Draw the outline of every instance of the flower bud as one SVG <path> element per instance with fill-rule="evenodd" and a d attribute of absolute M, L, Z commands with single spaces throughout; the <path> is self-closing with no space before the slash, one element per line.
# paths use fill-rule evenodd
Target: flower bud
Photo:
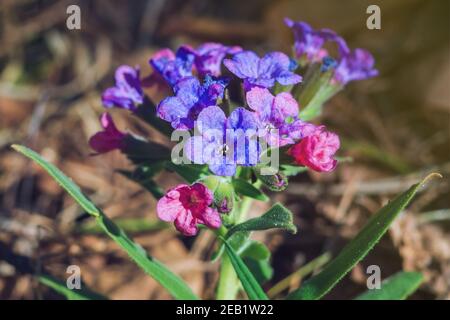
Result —
<path fill-rule="evenodd" d="M 288 180 L 286 176 L 282 173 L 278 172 L 272 175 L 262 175 L 260 171 L 261 170 L 255 170 L 256 175 L 257 177 L 266 187 L 272 191 L 276 191 L 277 192 L 282 191 L 286 189 L 288 185 Z"/>
<path fill-rule="evenodd" d="M 232 211 L 234 204 L 234 200 L 235 196 L 234 189 L 231 183 L 217 176 L 208 176 L 202 180 L 202 183 L 206 185 L 209 189 L 213 191 L 214 197 L 214 204 L 217 209 L 220 213 L 228 213 Z"/>

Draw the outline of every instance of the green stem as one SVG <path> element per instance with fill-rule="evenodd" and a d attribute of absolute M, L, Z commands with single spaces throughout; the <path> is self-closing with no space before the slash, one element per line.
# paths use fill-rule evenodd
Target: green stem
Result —
<path fill-rule="evenodd" d="M 234 300 L 237 294 L 240 287 L 240 282 L 230 261 L 228 255 L 223 254 L 221 260 L 220 275 L 217 292 L 217 300 Z M 233 211 L 235 224 L 243 222 L 246 218 L 248 210 L 251 206 L 252 200 L 251 198 L 245 197 L 239 206 L 236 206 L 234 213 Z M 220 232 L 223 237 L 223 229 Z M 257 184 L 260 182 L 258 180 Z"/>
<path fill-rule="evenodd" d="M 221 260 L 220 275 L 218 287 L 217 292 L 217 300 L 235 300 L 239 287 L 239 281 L 229 258 L 227 254 L 223 254 Z"/>

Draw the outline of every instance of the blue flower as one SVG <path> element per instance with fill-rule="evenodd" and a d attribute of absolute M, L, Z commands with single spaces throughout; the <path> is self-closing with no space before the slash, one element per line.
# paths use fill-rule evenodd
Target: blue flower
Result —
<path fill-rule="evenodd" d="M 142 89 L 140 79 L 140 73 L 138 68 L 133 68 L 129 66 L 123 65 L 116 69 L 115 78 L 116 85 L 105 90 L 102 96 L 102 101 L 105 107 L 108 108 L 117 107 L 130 110 L 135 111 L 138 105 L 143 104 L 144 96 Z"/>
<path fill-rule="evenodd" d="M 258 125 L 253 113 L 241 107 L 234 110 L 227 119 L 221 108 L 217 106 L 210 106 L 200 113 L 196 124 L 199 134 L 192 137 L 186 142 L 185 149 L 186 154 L 191 161 L 198 164 L 208 164 L 210 169 L 214 174 L 222 176 L 233 176 L 238 165 L 247 166 L 252 166 L 256 165 L 259 159 L 259 148 L 257 139 L 257 133 Z"/>
<path fill-rule="evenodd" d="M 171 123 L 172 127 L 175 129 L 187 130 L 194 128 L 194 122 L 197 118 L 200 112 L 205 108 L 209 106 L 216 105 L 218 99 L 222 99 L 225 88 L 229 81 L 224 78 L 215 78 L 207 76 L 202 85 L 196 77 L 188 77 L 180 80 L 174 87 L 175 96 L 169 97 L 161 101 L 157 108 L 157 113 L 158 117 Z"/>
<path fill-rule="evenodd" d="M 151 58 L 149 62 L 153 69 L 157 72 L 166 80 L 169 85 L 173 87 L 176 83 L 185 78 L 192 76 L 192 69 L 195 57 L 191 49 L 185 46 L 181 46 L 177 51 L 175 55 L 169 50 L 161 51 L 162 53 L 155 56 L 156 57 Z"/>
<path fill-rule="evenodd" d="M 302 77 L 292 72 L 292 63 L 288 56 L 280 52 L 274 52 L 267 54 L 262 58 L 259 58 L 253 51 L 243 51 L 234 55 L 232 59 L 225 59 L 223 63 L 228 69 L 230 71 L 238 77 L 244 80 L 244 87 L 247 91 L 255 86 L 259 87 L 270 88 L 274 86 L 276 82 L 280 83 L 282 85 L 289 85 L 299 83 L 302 79 Z"/>

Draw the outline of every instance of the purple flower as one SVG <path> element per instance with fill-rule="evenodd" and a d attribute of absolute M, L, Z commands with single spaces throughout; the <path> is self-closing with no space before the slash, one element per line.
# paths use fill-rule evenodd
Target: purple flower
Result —
<path fill-rule="evenodd" d="M 307 22 L 295 22 L 288 18 L 285 18 L 285 24 L 293 30 L 295 42 L 294 43 L 294 50 L 297 58 L 305 57 L 310 62 L 319 62 L 328 54 L 327 50 L 322 47 L 328 41 L 332 41 L 337 42 L 340 52 L 345 53 L 349 51 L 346 43 L 343 38 L 337 35 L 334 31 L 327 29 L 315 30 Z"/>
<path fill-rule="evenodd" d="M 165 89 L 165 88 L 169 88 L 166 80 L 159 71 L 152 67 L 153 71 L 150 75 L 142 79 L 142 83 L 143 87 L 151 87 L 156 86 L 157 90 L 161 91 Z M 175 55 L 172 50 L 168 48 L 163 49 L 159 50 L 152 55 L 151 60 L 167 59 L 168 60 L 175 60 Z"/>
<path fill-rule="evenodd" d="M 237 46 L 226 46 L 222 44 L 218 43 L 214 43 L 205 43 L 200 46 L 196 49 L 191 51 L 195 56 L 195 66 L 199 75 L 203 77 L 208 74 L 217 77 L 221 75 L 221 65 L 223 60 L 227 54 L 235 54 L 243 50 L 242 48 Z"/>
<path fill-rule="evenodd" d="M 123 149 L 125 146 L 124 139 L 127 135 L 117 129 L 115 125 L 111 116 L 107 113 L 103 113 L 100 118 L 101 125 L 103 129 L 103 131 L 98 132 L 89 139 L 89 143 L 90 147 L 98 153 L 105 153 L 117 149 Z"/>
<path fill-rule="evenodd" d="M 197 118 L 199 113 L 205 108 L 212 105 L 216 105 L 217 100 L 223 97 L 224 90 L 229 80 L 222 78 L 214 78 L 207 76 L 202 85 L 196 77 L 188 77 L 178 82 L 174 87 L 175 96 L 166 98 L 159 103 L 157 110 L 157 114 L 160 118 L 170 122 L 173 128 L 184 130 L 192 129 L 194 126 L 194 122 Z"/>
<path fill-rule="evenodd" d="M 208 164 L 210 169 L 214 174 L 222 176 L 233 176 L 236 171 L 237 165 L 250 166 L 256 165 L 259 159 L 259 149 L 256 137 L 258 125 L 253 113 L 241 107 L 236 109 L 226 118 L 225 113 L 217 106 L 210 106 L 202 111 L 198 117 L 197 124 L 197 129 L 200 134 L 192 137 L 186 142 L 185 149 L 186 154 L 191 161 L 198 164 Z"/>
<path fill-rule="evenodd" d="M 347 54 L 343 54 L 339 63 L 335 71 L 333 80 L 341 85 L 344 85 L 351 81 L 356 80 L 362 80 L 373 77 L 378 75 L 378 71 L 374 67 L 375 62 L 373 57 L 368 51 L 363 49 L 358 48 L 353 51 Z"/>
<path fill-rule="evenodd" d="M 159 51 L 157 55 L 151 58 L 149 62 L 153 69 L 161 75 L 167 82 L 172 87 L 178 82 L 184 78 L 192 76 L 192 69 L 194 61 L 194 54 L 192 53 L 192 49 L 186 46 L 181 46 L 174 55 L 169 49 Z"/>
<path fill-rule="evenodd" d="M 102 102 L 106 108 L 117 107 L 130 110 L 135 111 L 138 105 L 143 103 L 144 95 L 141 87 L 139 67 L 133 68 L 129 66 L 123 65 L 116 69 L 115 78 L 116 85 L 105 90 L 102 96 Z"/>
<path fill-rule="evenodd" d="M 259 58 L 253 51 L 243 51 L 234 55 L 232 59 L 225 59 L 224 64 L 230 71 L 238 77 L 244 80 L 244 88 L 248 91 L 252 87 L 257 86 L 259 87 L 270 88 L 274 86 L 276 81 L 282 85 L 289 85 L 299 83 L 302 79 L 300 76 L 292 72 L 292 62 L 286 54 L 279 52 L 274 52 L 267 54 L 262 58 Z"/>
<path fill-rule="evenodd" d="M 310 132 L 314 126 L 298 119 L 299 108 L 297 102 L 291 94 L 286 92 L 273 96 L 268 89 L 255 87 L 250 90 L 246 95 L 246 99 L 249 106 L 255 113 L 259 127 L 258 135 L 264 137 L 267 142 L 270 146 L 284 146 L 288 144 L 293 144 L 296 140 L 300 139 Z"/>

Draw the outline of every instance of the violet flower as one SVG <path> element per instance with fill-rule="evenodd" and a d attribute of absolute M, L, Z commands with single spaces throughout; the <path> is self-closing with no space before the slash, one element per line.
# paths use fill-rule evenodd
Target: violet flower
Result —
<path fill-rule="evenodd" d="M 176 229 L 186 236 L 195 236 L 198 232 L 198 224 L 202 224 L 215 229 L 221 227 L 221 220 L 220 215 L 217 210 L 210 207 L 213 203 L 213 194 L 206 186 L 200 183 L 196 183 L 191 186 L 185 184 L 181 184 L 169 190 L 157 203 L 157 212 L 160 219 L 167 222 L 174 222 Z"/>
<path fill-rule="evenodd" d="M 134 68 L 126 65 L 122 65 L 116 69 L 115 78 L 116 85 L 105 90 L 102 96 L 102 101 L 105 107 L 108 108 L 117 107 L 130 110 L 135 111 L 138 105 L 143 104 L 144 96 L 142 89 L 140 79 L 140 72 L 138 67 Z"/>
<path fill-rule="evenodd" d="M 197 118 L 199 113 L 206 107 L 216 104 L 217 100 L 223 97 L 224 90 L 229 80 L 222 78 L 214 78 L 207 76 L 202 85 L 196 77 L 188 77 L 178 82 L 174 87 L 175 96 L 168 97 L 161 101 L 157 108 L 157 113 L 158 117 L 171 123 L 174 129 L 186 130 L 194 128 L 194 122 Z"/>
<path fill-rule="evenodd" d="M 329 29 L 314 30 L 308 23 L 302 21 L 296 22 L 288 18 L 285 18 L 285 24 L 293 30 L 294 36 L 294 49 L 296 57 L 299 58 L 305 57 L 310 62 L 319 62 L 328 55 L 328 51 L 323 46 L 328 41 L 332 41 L 337 42 L 340 52 L 345 53 L 349 51 L 348 47 L 343 38 L 339 36 L 333 31 Z"/>
<path fill-rule="evenodd" d="M 98 132 L 89 139 L 89 143 L 90 147 L 98 153 L 105 153 L 117 149 L 122 150 L 125 146 L 124 138 L 128 135 L 118 130 L 115 125 L 111 116 L 107 113 L 103 113 L 100 118 L 100 122 L 103 129 L 103 131 Z"/>
<path fill-rule="evenodd" d="M 333 81 L 343 86 L 349 82 L 355 80 L 362 80 L 370 78 L 378 75 L 378 71 L 374 67 L 375 62 L 373 57 L 369 51 L 362 49 L 358 48 L 353 51 L 347 54 L 343 54 L 334 74 Z"/>
<path fill-rule="evenodd" d="M 253 51 L 243 51 L 234 55 L 232 59 L 224 59 L 223 63 L 228 69 L 231 72 L 244 81 L 244 87 L 246 91 L 250 90 L 254 86 L 269 88 L 273 87 L 277 81 L 282 85 L 292 85 L 301 82 L 302 78 L 301 76 L 294 73 L 292 69 L 294 65 L 292 60 L 288 56 L 281 52 L 274 52 L 267 54 L 262 58 L 259 58 Z"/>
<path fill-rule="evenodd" d="M 196 49 L 191 51 L 195 57 L 194 61 L 196 69 L 199 75 L 203 77 L 208 74 L 217 77 L 221 75 L 221 67 L 222 61 L 226 55 L 231 54 L 235 54 L 243 50 L 238 46 L 226 46 L 222 44 L 209 42 L 203 44 Z"/>
<path fill-rule="evenodd" d="M 171 87 L 184 78 L 192 76 L 192 70 L 195 57 L 193 53 L 192 54 L 192 49 L 186 46 L 181 46 L 177 51 L 175 55 L 170 49 L 166 49 L 162 53 L 160 50 L 159 54 L 151 58 L 149 62 L 153 69 L 163 77 Z"/>
<path fill-rule="evenodd" d="M 156 86 L 158 90 L 163 90 L 169 87 L 168 83 L 161 73 L 152 66 L 153 72 L 148 76 L 142 79 L 142 83 L 143 87 L 151 87 Z M 161 61 L 165 59 L 169 60 L 175 60 L 175 55 L 172 50 L 168 48 L 163 49 L 159 50 L 153 54 L 150 61 L 153 60 L 157 61 L 161 59 Z"/>
<path fill-rule="evenodd" d="M 263 136 L 270 146 L 277 146 L 279 147 L 295 143 L 295 141 L 301 138 L 311 131 L 312 125 L 298 119 L 299 110 L 298 103 L 290 93 L 284 92 L 273 96 L 268 89 L 255 87 L 246 93 L 246 99 L 249 106 L 254 111 L 258 121 L 259 131 L 259 136 Z"/>
<path fill-rule="evenodd" d="M 185 153 L 190 160 L 197 164 L 208 164 L 210 169 L 214 174 L 222 176 L 233 176 L 238 165 L 247 166 L 252 166 L 256 165 L 259 159 L 259 148 L 256 137 L 258 125 L 253 113 L 241 107 L 234 110 L 227 119 L 222 109 L 217 106 L 211 106 L 201 111 L 196 124 L 200 135 L 196 135 L 190 138 L 185 145 Z"/>

